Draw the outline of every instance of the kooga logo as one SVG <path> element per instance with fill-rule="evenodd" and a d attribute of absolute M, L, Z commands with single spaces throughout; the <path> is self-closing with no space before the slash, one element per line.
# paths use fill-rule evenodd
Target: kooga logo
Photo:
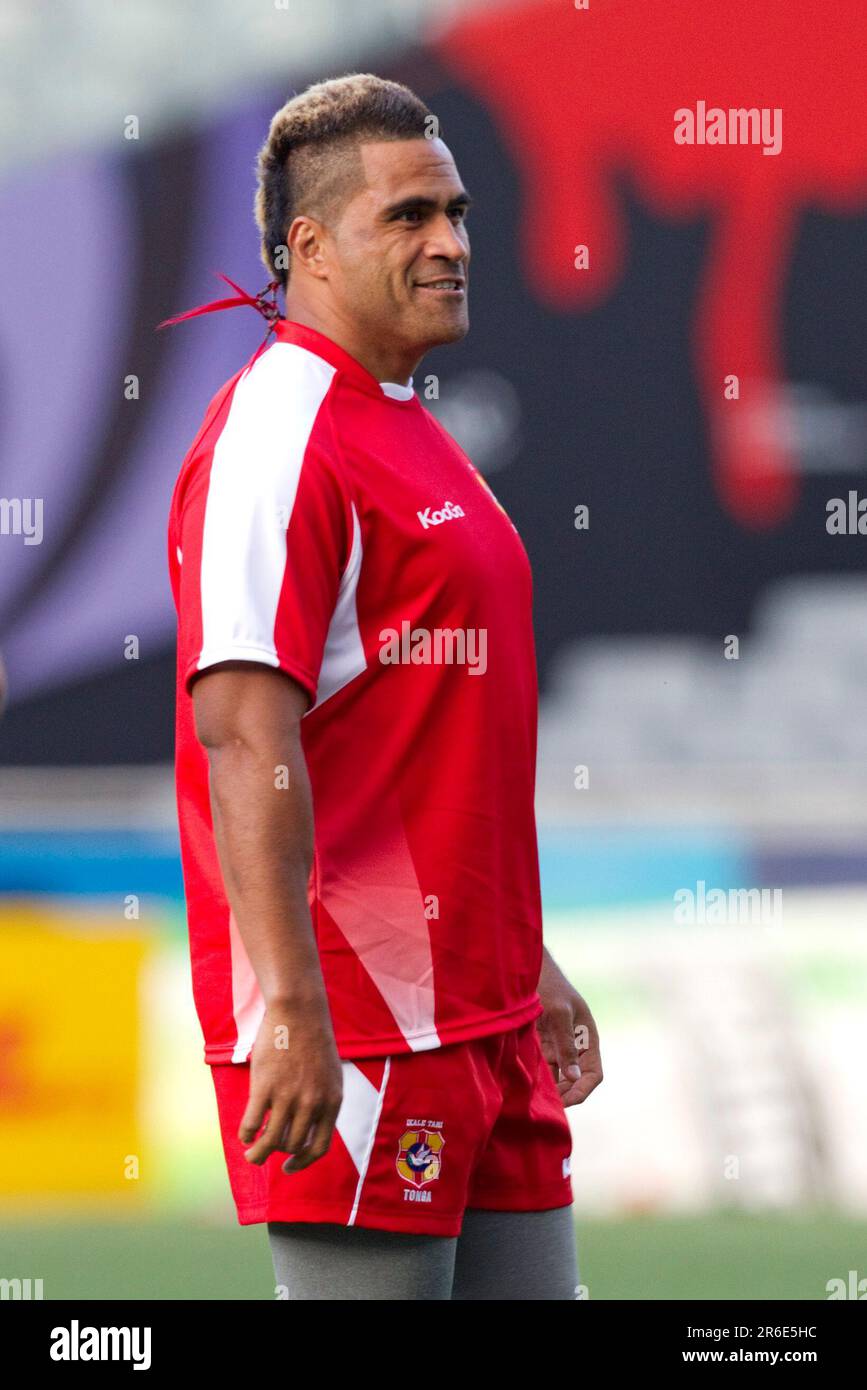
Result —
<path fill-rule="evenodd" d="M 424 530 L 431 526 L 439 525 L 448 520 L 465 516 L 464 510 L 459 506 L 447 500 L 439 510 L 432 510 L 430 506 L 423 511 L 416 512 Z"/>

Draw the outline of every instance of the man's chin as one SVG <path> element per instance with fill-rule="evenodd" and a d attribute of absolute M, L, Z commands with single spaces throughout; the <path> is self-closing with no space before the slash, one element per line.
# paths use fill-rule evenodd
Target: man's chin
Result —
<path fill-rule="evenodd" d="M 461 341 L 469 333 L 469 321 L 467 312 L 457 314 L 406 315 L 400 318 L 393 318 L 386 323 L 378 323 L 376 331 L 386 340 L 390 339 L 408 352 L 420 357 L 434 348 Z"/>
<path fill-rule="evenodd" d="M 466 337 L 469 331 L 469 321 L 467 316 L 461 316 L 454 319 L 451 323 L 446 320 L 440 323 L 433 323 L 425 326 L 427 330 L 424 335 L 425 350 L 459 341 Z"/>

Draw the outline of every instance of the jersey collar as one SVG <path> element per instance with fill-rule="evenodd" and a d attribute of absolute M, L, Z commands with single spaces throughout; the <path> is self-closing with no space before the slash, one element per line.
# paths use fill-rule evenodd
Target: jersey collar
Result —
<path fill-rule="evenodd" d="M 314 353 L 351 378 L 368 393 L 403 402 L 409 402 L 416 399 L 411 376 L 408 385 L 379 381 L 355 358 L 339 345 L 317 330 L 289 319 L 279 318 L 275 324 L 276 341 L 295 344 Z"/>

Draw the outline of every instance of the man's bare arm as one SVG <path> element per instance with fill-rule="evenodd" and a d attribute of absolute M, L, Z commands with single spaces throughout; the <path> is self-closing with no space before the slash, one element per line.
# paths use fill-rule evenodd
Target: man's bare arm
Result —
<path fill-rule="evenodd" d="M 260 1164 L 276 1149 L 294 1154 L 286 1170 L 305 1168 L 328 1149 L 342 1096 L 342 1076 L 307 898 L 307 887 L 313 852 L 312 798 L 300 734 L 300 721 L 310 702 L 306 692 L 283 673 L 252 663 L 232 662 L 205 671 L 192 686 L 196 733 L 209 755 L 211 812 L 222 876 L 236 923 L 265 1000 L 266 1012 L 252 1052 L 249 1102 L 238 1134 L 242 1143 L 250 1143 L 270 1109 L 269 1123 L 246 1157 Z"/>

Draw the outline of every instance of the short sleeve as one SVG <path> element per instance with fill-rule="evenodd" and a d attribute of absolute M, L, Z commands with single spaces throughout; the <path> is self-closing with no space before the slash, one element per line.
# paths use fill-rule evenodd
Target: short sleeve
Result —
<path fill-rule="evenodd" d="M 187 487 L 177 527 L 179 666 L 188 693 L 198 673 L 227 660 L 248 660 L 284 670 L 307 690 L 314 703 L 327 637 L 352 543 L 352 504 L 337 457 L 316 435 L 316 416 L 284 409 L 276 418 L 253 396 L 245 397 L 243 378 L 212 450 L 203 454 Z"/>

